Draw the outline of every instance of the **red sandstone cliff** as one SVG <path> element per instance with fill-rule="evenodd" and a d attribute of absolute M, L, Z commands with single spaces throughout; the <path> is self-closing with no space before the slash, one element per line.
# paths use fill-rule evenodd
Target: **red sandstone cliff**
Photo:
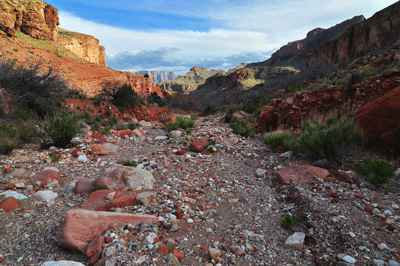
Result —
<path fill-rule="evenodd" d="M 343 66 L 347 64 L 357 57 L 365 55 L 369 53 L 377 51 L 391 47 L 394 43 L 400 39 L 400 2 L 396 2 L 396 3 L 376 13 L 372 17 L 365 21 L 355 25 L 350 28 L 338 38 L 325 43 L 313 51 L 314 52 L 306 57 L 306 64 L 310 64 L 316 62 L 325 62 L 332 61 L 340 63 Z"/>

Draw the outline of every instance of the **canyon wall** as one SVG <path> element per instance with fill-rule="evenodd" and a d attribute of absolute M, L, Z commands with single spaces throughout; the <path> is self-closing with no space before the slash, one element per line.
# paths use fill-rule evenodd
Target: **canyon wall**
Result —
<path fill-rule="evenodd" d="M 306 55 L 313 52 L 317 48 L 328 41 L 333 40 L 341 36 L 348 29 L 354 25 L 359 23 L 365 20 L 364 16 L 356 16 L 351 19 L 345 21 L 332 27 L 327 29 L 317 28 L 307 33 L 307 38 L 289 43 L 282 47 L 271 56 L 268 60 L 258 63 L 249 64 L 248 67 L 273 66 L 290 66 L 294 67 L 298 69 L 302 69 Z"/>
<path fill-rule="evenodd" d="M 76 54 L 81 58 L 89 62 L 98 64 L 102 65 L 106 65 L 106 59 L 105 48 L 99 45 L 99 40 L 92 36 L 75 32 L 68 31 L 63 29 L 59 29 L 58 36 L 59 34 L 58 42 L 66 48 Z"/>
<path fill-rule="evenodd" d="M 317 62 L 326 62 L 331 61 L 339 63 L 343 66 L 349 63 L 356 58 L 380 50 L 389 48 L 400 39 L 400 2 L 396 2 L 396 3 L 378 12 L 367 20 L 355 25 L 350 28 L 338 38 L 325 43 L 313 51 L 314 52 L 306 57 L 306 64 L 311 64 Z"/>
<path fill-rule="evenodd" d="M 152 76 L 152 79 L 154 83 L 158 83 L 167 81 L 171 81 L 178 77 L 174 72 L 168 71 L 155 71 L 145 70 L 143 71 L 138 71 L 138 74 L 144 75 L 147 74 Z"/>
<path fill-rule="evenodd" d="M 2 0 L 0 3 L 0 24 L 7 28 L 22 32 L 34 38 L 52 41 L 58 41 L 58 36 L 57 32 L 59 23 L 58 10 L 52 6 L 43 1 L 13 0 Z"/>

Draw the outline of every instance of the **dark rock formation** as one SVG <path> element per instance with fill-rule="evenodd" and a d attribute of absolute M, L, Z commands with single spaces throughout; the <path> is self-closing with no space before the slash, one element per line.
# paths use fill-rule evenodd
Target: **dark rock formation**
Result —
<path fill-rule="evenodd" d="M 258 63 L 249 64 L 248 67 L 261 66 L 292 66 L 298 69 L 302 69 L 304 64 L 304 60 L 306 55 L 313 52 L 317 48 L 328 41 L 333 40 L 339 37 L 348 29 L 354 25 L 360 23 L 366 19 L 362 16 L 356 16 L 351 19 L 347 20 L 328 29 L 317 28 L 313 30 L 308 33 L 306 38 L 298 41 L 291 42 L 281 48 L 271 56 L 268 60 Z"/>
<path fill-rule="evenodd" d="M 351 27 L 337 39 L 331 40 L 325 43 L 313 51 L 313 53 L 306 58 L 306 63 L 311 64 L 317 62 L 326 62 L 331 61 L 339 63 L 343 66 L 349 63 L 356 58 L 377 51 L 389 48 L 400 39 L 400 2 L 396 2 L 396 3 L 378 12 L 368 19 Z"/>

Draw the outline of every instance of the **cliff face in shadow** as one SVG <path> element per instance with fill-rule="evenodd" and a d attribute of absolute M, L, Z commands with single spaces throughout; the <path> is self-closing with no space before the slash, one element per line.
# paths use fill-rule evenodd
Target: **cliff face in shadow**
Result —
<path fill-rule="evenodd" d="M 359 23 L 365 20 L 364 16 L 356 16 L 351 19 L 347 20 L 328 29 L 317 28 L 313 30 L 308 33 L 306 38 L 304 39 L 288 43 L 288 44 L 282 47 L 271 56 L 268 60 L 258 63 L 249 64 L 248 67 L 273 66 L 290 66 L 294 67 L 298 69 L 302 69 L 306 55 L 313 52 L 317 48 L 328 41 L 333 40 L 338 38 L 348 29 L 354 25 Z"/>
<path fill-rule="evenodd" d="M 314 52 L 306 57 L 306 64 L 311 64 L 317 62 L 336 62 L 341 64 L 342 66 L 347 64 L 357 57 L 365 55 L 369 53 L 389 48 L 400 39 L 400 2 L 396 2 L 396 3 L 378 12 L 367 20 L 355 25 L 350 28 L 338 38 L 325 43 L 313 51 Z"/>

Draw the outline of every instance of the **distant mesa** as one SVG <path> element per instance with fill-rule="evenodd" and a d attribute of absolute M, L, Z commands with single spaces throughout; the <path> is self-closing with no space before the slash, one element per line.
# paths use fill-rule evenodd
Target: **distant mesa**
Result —
<path fill-rule="evenodd" d="M 156 71 L 142 70 L 144 71 L 139 71 L 138 74 L 143 75 L 150 75 L 152 78 L 153 83 L 157 83 L 167 81 L 171 81 L 178 77 L 174 72 L 168 71 Z"/>

